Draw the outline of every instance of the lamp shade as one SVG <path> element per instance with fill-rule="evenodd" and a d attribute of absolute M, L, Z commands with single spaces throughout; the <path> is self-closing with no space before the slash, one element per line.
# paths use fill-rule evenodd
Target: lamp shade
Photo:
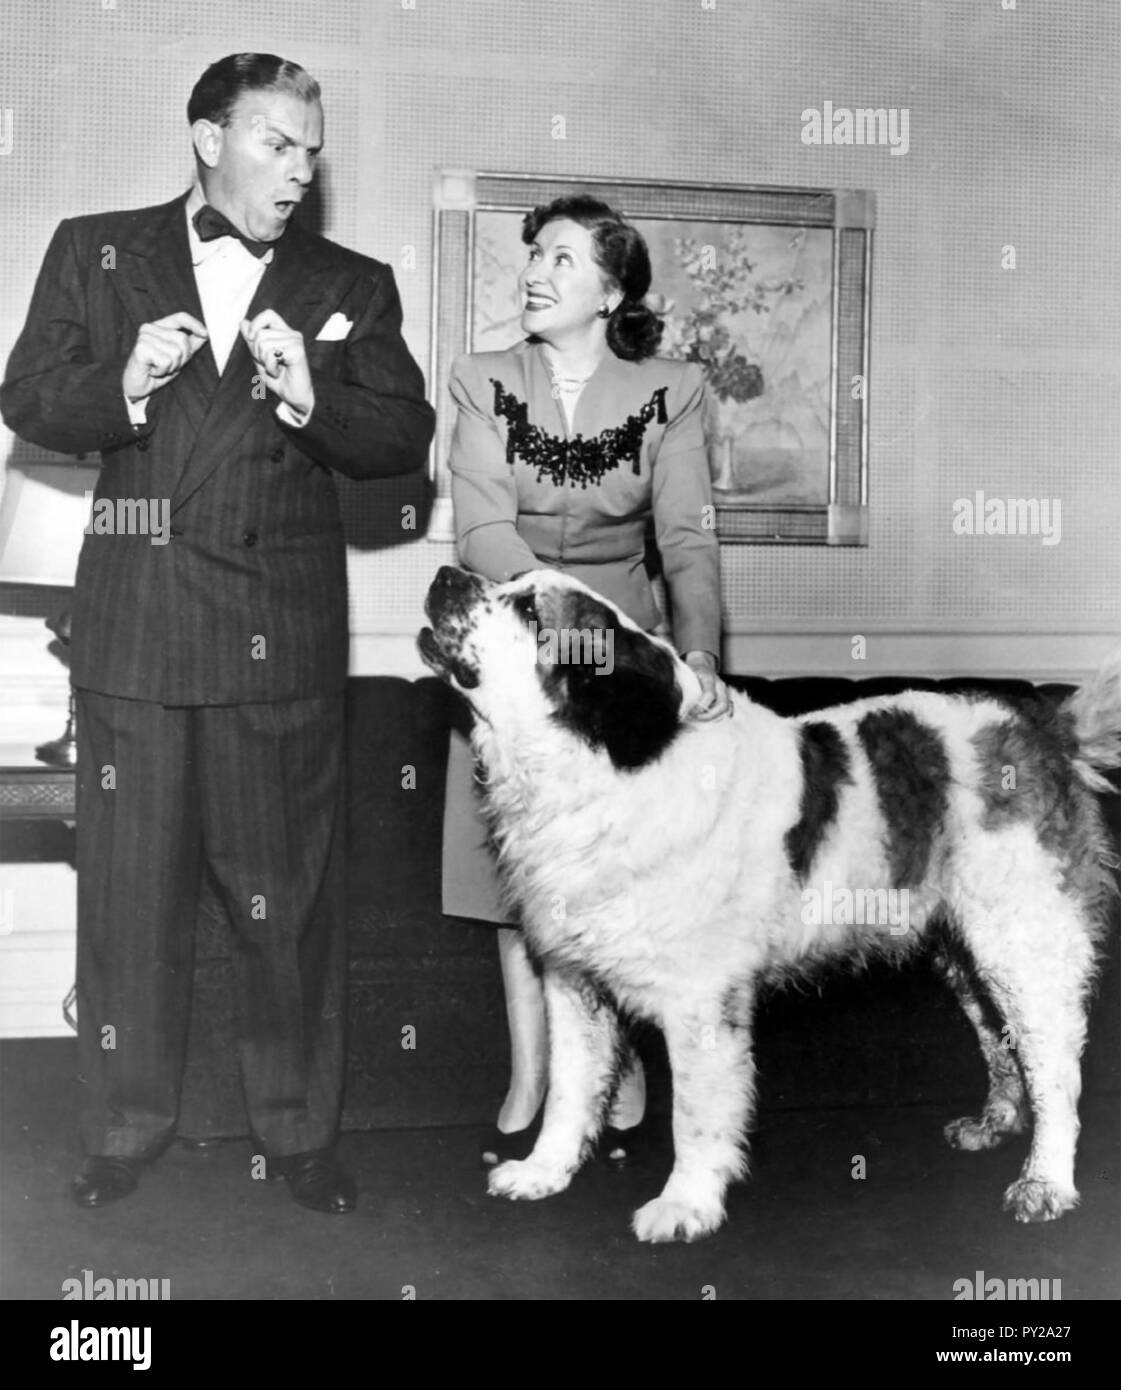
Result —
<path fill-rule="evenodd" d="M 85 530 L 90 518 L 90 500 L 100 468 L 75 464 L 35 464 L 7 468 L 0 510 L 0 581 L 34 585 L 72 587 Z"/>

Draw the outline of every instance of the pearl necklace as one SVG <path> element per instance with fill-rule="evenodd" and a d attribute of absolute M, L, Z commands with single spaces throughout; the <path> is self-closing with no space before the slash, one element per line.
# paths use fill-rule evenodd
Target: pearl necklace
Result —
<path fill-rule="evenodd" d="M 586 384 L 594 373 L 594 371 L 583 377 L 576 377 L 562 376 L 556 369 L 547 353 L 543 355 L 553 385 L 557 390 L 567 393 L 571 393 Z"/>

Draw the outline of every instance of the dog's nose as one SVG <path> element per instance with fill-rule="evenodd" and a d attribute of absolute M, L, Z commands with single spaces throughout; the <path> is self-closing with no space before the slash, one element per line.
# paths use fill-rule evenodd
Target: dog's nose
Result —
<path fill-rule="evenodd" d="M 478 577 L 452 566 L 441 566 L 431 583 L 425 601 L 425 610 L 429 617 L 437 621 L 444 615 L 454 612 L 465 611 L 471 600 L 481 589 L 481 582 Z"/>
<path fill-rule="evenodd" d="M 479 577 L 459 568 L 445 565 L 440 567 L 430 587 L 430 595 L 437 600 L 453 599 L 466 596 L 480 590 L 482 586 Z"/>
<path fill-rule="evenodd" d="M 453 590 L 458 587 L 463 587 L 464 583 L 468 581 L 468 576 L 461 570 L 455 567 L 445 565 L 440 567 L 434 579 L 432 587 L 441 590 Z"/>
<path fill-rule="evenodd" d="M 445 565 L 440 567 L 433 582 L 432 588 L 441 594 L 452 594 L 465 592 L 477 584 L 477 580 L 469 573 L 459 568 Z"/>

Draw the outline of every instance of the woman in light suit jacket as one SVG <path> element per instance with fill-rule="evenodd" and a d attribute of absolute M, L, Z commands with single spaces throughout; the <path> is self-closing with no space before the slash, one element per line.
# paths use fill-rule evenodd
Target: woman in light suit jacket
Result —
<path fill-rule="evenodd" d="M 453 365 L 450 388 L 459 410 L 449 460 L 459 556 L 464 567 L 498 582 L 535 568 L 555 567 L 587 583 L 646 629 L 665 628 L 644 562 L 647 525 L 651 517 L 668 589 L 675 645 L 701 678 L 707 697 L 698 718 L 720 718 L 731 706 L 717 671 L 720 642 L 719 559 L 702 417 L 705 388 L 700 365 L 654 357 L 663 326 L 644 302 L 651 278 L 648 252 L 640 234 L 607 205 L 587 196 L 560 198 L 527 214 L 522 235 L 530 254 L 519 281 L 524 307 L 521 326 L 531 336 L 508 351 L 462 356 Z M 511 1083 L 494 1132 L 483 1146 L 484 1163 L 526 1156 L 536 1139 L 547 1080 L 548 1042 L 541 986 L 501 895 L 466 740 L 453 732 L 445 819 L 443 911 L 500 923 L 499 942 L 512 1050 Z M 627 1158 L 626 1131 L 640 1123 L 645 1105 L 642 1066 L 631 1054 L 624 1068 L 603 1150 L 617 1163 Z"/>

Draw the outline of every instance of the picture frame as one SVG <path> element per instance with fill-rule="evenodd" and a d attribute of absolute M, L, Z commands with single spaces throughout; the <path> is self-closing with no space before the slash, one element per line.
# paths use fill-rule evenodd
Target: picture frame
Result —
<path fill-rule="evenodd" d="M 709 384 L 706 430 L 713 479 L 716 529 L 721 542 L 862 546 L 868 543 L 868 400 L 874 193 L 863 191 L 671 183 L 440 168 L 434 176 L 431 383 L 437 406 L 437 427 L 430 461 L 437 509 L 450 533 L 450 486 L 446 464 L 455 411 L 445 387 L 453 360 L 461 352 L 505 349 L 523 338 L 516 278 L 526 258 L 520 235 L 524 213 L 565 193 L 587 192 L 614 206 L 641 230 L 650 249 L 653 272 L 651 303 L 664 320 L 661 354 L 700 361 Z"/>

